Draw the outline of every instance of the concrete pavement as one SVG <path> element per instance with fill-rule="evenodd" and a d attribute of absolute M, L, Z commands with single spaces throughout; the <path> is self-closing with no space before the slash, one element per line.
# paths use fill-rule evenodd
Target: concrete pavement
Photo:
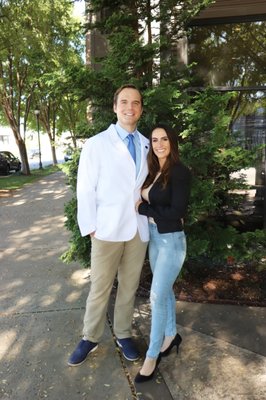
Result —
<path fill-rule="evenodd" d="M 56 173 L 14 192 L 12 197 L 0 198 L 0 367 L 0 399 L 24 400 L 28 399 L 75 400 L 81 399 L 105 400 L 153 399 L 164 400 L 261 400 L 266 399 L 266 308 L 177 302 L 178 330 L 184 338 L 177 357 L 174 351 L 162 361 L 153 381 L 134 387 L 133 380 L 143 361 L 131 363 L 123 359 L 113 337 L 112 324 L 113 296 L 111 298 L 104 335 L 97 351 L 81 366 L 73 368 L 67 366 L 67 358 L 81 337 L 82 321 L 89 284 L 89 271 L 82 268 L 76 263 L 65 265 L 58 259 L 68 246 L 69 234 L 64 227 L 64 204 L 72 197 L 63 173 Z M 137 298 L 134 323 L 134 336 L 144 356 L 147 347 L 150 323 L 149 305 L 147 299 Z"/>

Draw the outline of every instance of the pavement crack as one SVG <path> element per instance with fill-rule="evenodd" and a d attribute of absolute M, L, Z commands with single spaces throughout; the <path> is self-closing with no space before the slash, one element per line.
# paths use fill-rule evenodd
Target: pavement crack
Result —
<path fill-rule="evenodd" d="M 68 308 L 55 309 L 41 310 L 24 311 L 18 312 L 0 312 L 0 317 L 21 316 L 26 315 L 38 314 L 41 314 L 57 312 L 65 312 L 79 310 L 85 310 L 85 307 L 70 307 Z"/>
<path fill-rule="evenodd" d="M 121 365 L 125 375 L 128 381 L 130 389 L 132 393 L 132 399 L 135 400 L 139 400 L 139 398 L 135 388 L 134 383 L 132 379 L 129 371 L 126 364 L 121 350 L 117 344 L 116 341 L 116 337 L 114 333 L 113 326 L 111 320 L 107 312 L 107 320 L 110 330 L 112 334 L 113 340 L 117 350 L 118 350 L 118 354 L 120 359 Z"/>

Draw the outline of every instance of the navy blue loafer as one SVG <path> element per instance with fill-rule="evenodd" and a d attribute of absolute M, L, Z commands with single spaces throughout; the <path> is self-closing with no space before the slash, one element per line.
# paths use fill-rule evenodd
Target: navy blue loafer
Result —
<path fill-rule="evenodd" d="M 117 339 L 116 341 L 119 347 L 120 347 L 124 357 L 128 360 L 130 361 L 134 361 L 138 360 L 140 356 L 131 338 L 126 338 L 122 339 Z"/>
<path fill-rule="evenodd" d="M 94 343 L 88 340 L 84 340 L 82 339 L 79 343 L 74 351 L 69 358 L 68 363 L 69 366 L 76 366 L 80 365 L 86 360 L 87 356 L 98 348 L 98 343 Z"/>

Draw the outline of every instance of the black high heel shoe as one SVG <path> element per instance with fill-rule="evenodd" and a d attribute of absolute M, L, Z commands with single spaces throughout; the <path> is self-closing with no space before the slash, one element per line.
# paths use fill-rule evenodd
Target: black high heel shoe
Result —
<path fill-rule="evenodd" d="M 176 352 L 178 355 L 179 347 L 182 341 L 182 337 L 177 333 L 175 337 L 170 344 L 167 349 L 162 352 L 160 352 L 160 356 L 163 357 L 164 357 L 168 356 L 171 350 L 175 345 L 176 347 Z"/>
<path fill-rule="evenodd" d="M 157 358 L 155 367 L 153 371 L 150 375 L 142 375 L 139 371 L 137 374 L 135 378 L 135 383 L 141 383 L 146 382 L 152 379 L 157 368 L 161 360 L 161 355 L 159 354 L 158 358 Z"/>

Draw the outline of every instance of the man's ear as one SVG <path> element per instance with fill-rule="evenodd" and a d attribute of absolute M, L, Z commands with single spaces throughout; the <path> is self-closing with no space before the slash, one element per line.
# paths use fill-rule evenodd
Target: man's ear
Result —
<path fill-rule="evenodd" d="M 117 108 L 115 102 L 113 105 L 113 110 L 116 114 Z"/>

